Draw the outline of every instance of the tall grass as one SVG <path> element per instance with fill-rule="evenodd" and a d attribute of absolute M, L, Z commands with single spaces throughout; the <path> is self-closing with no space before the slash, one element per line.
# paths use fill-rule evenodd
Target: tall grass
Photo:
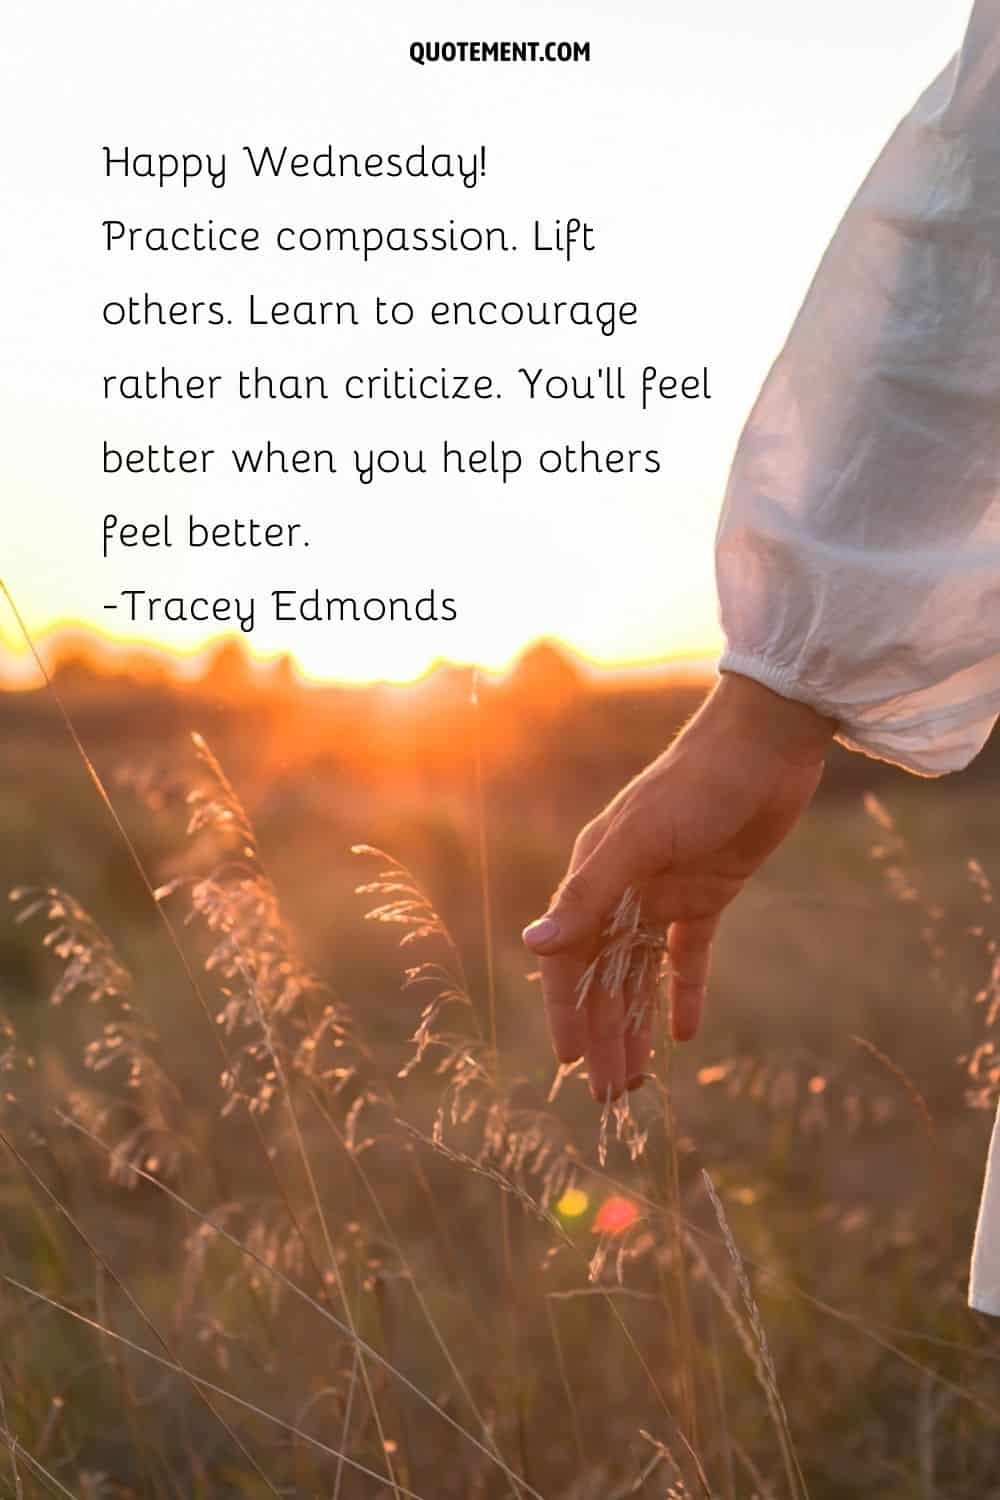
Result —
<path fill-rule="evenodd" d="M 414 871 L 370 845 L 356 845 L 358 916 L 398 947 L 401 993 L 340 993 L 307 960 L 242 799 L 217 758 L 199 736 L 165 775 L 127 775 L 113 795 L 88 758 L 87 767 L 161 926 L 163 939 L 130 961 L 115 943 L 114 912 L 93 912 L 58 886 L 12 890 L 13 916 L 48 952 L 48 1015 L 6 1018 L 0 1036 L 3 1219 L 0 1223 L 0 1494 L 106 1496 L 544 1497 L 549 1500 L 643 1497 L 974 1497 L 1000 1493 L 996 1344 L 990 1324 L 963 1313 L 960 1258 L 933 1212 L 880 1223 L 871 1192 L 825 1202 L 809 1192 L 809 1155 L 907 1149 L 945 1217 L 946 1145 L 926 1094 L 882 1045 L 865 1038 L 839 1073 L 809 1053 L 771 1058 L 749 1049 L 701 1067 L 700 1095 L 740 1117 L 727 1151 L 698 1149 L 674 1050 L 661 1027 L 654 1074 L 640 1095 L 590 1114 L 579 1067 L 540 1082 L 499 1011 L 512 959 L 490 937 L 469 959 Z M 993 1103 L 1000 1074 L 990 1035 L 1000 1009 L 991 884 L 983 863 L 971 861 L 967 881 L 975 916 L 961 932 L 985 979 L 961 1004 L 968 1019 L 967 1087 L 973 1106 Z M 948 994 L 948 913 L 929 897 L 889 810 L 870 800 L 887 898 L 910 910 L 935 984 Z M 594 975 L 645 1005 L 662 982 L 663 952 L 624 902 Z M 127 828 L 139 800 L 166 829 L 164 870 L 152 868 Z M 482 909 L 490 914 L 490 807 L 476 812 Z"/>

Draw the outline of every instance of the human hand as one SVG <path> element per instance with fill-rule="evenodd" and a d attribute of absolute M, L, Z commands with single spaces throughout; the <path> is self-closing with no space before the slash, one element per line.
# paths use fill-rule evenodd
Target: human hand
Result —
<path fill-rule="evenodd" d="M 837 725 L 805 705 L 782 697 L 750 679 L 726 671 L 695 717 L 666 751 L 629 784 L 578 835 L 568 870 L 546 914 L 523 931 L 525 944 L 540 956 L 545 1004 L 554 1047 L 561 1064 L 586 1057 L 592 1094 L 601 1102 L 641 1083 L 651 1044 L 655 1005 L 643 1002 L 627 1017 L 635 1001 L 592 982 L 583 1006 L 578 1005 L 580 979 L 601 948 L 609 919 L 630 887 L 639 892 L 642 922 L 665 931 L 672 1036 L 681 1042 L 694 1036 L 701 1018 L 713 939 L 722 913 L 746 881 L 784 839 L 808 805 L 821 779 L 825 752 Z"/>

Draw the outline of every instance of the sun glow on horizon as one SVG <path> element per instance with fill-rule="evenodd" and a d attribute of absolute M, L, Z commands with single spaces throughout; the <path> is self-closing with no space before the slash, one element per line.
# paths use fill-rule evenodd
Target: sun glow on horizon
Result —
<path fill-rule="evenodd" d="M 447 667 L 502 678 L 539 647 L 550 647 L 581 670 L 609 674 L 662 669 L 692 670 L 700 676 L 710 672 L 718 653 L 717 646 L 624 659 L 588 655 L 556 635 L 541 635 L 525 640 L 506 653 L 485 661 L 452 655 L 430 657 L 412 668 L 402 660 L 395 672 L 382 655 L 369 666 L 362 660 L 342 671 L 314 670 L 292 650 L 260 651 L 243 635 L 229 631 L 209 635 L 186 647 L 148 635 L 124 635 L 81 620 L 58 620 L 39 630 L 29 630 L 31 645 L 24 639 L 15 623 L 0 628 L 0 687 L 31 687 L 39 675 L 32 648 L 50 671 L 60 662 L 79 658 L 99 672 L 138 666 L 154 675 L 161 669 L 181 679 L 199 677 L 219 651 L 235 647 L 249 667 L 263 670 L 287 663 L 297 681 L 306 686 L 414 685 L 429 678 L 438 668 Z"/>

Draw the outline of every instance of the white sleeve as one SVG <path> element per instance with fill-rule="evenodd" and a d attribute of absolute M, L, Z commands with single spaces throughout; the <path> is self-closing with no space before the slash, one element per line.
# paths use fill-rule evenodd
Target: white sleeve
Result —
<path fill-rule="evenodd" d="M 961 51 L 897 128 L 835 233 L 786 343 L 750 415 L 735 456 L 716 537 L 716 570 L 725 649 L 718 668 L 742 673 L 837 718 L 841 743 L 928 776 L 960 769 L 982 748 L 1000 711 L 1000 0 L 977 0 Z"/>

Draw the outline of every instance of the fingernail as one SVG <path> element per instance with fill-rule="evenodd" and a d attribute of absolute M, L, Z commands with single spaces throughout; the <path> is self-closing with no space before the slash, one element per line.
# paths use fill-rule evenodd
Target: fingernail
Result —
<path fill-rule="evenodd" d="M 553 917 L 545 916 L 530 924 L 525 928 L 522 935 L 525 942 L 531 945 L 538 943 L 547 943 L 557 939 L 559 932 L 559 924 Z"/>

